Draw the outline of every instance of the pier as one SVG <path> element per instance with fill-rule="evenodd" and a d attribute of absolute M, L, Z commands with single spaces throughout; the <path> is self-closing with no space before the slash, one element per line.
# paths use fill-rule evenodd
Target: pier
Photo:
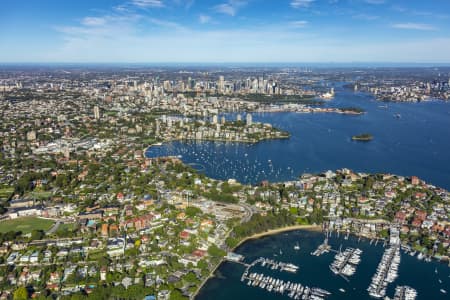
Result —
<path fill-rule="evenodd" d="M 258 287 L 266 290 L 269 292 L 273 292 L 281 294 L 287 293 L 287 296 L 293 299 L 316 300 L 321 300 L 332 294 L 325 290 L 318 288 L 310 288 L 299 283 L 292 282 L 279 279 L 259 273 L 249 273 L 244 272 L 241 281 L 245 282 L 246 280 L 248 286 Z"/>
<path fill-rule="evenodd" d="M 276 261 L 271 259 L 261 257 L 248 264 L 246 264 L 241 261 L 239 263 L 247 267 L 246 268 L 244 272 L 244 273 L 248 273 L 250 268 L 251 268 L 259 264 L 262 267 L 270 268 L 272 270 L 279 270 L 280 272 L 284 272 L 282 271 L 293 273 L 297 273 L 299 267 L 291 263 L 279 262 Z"/>
<path fill-rule="evenodd" d="M 398 275 L 398 268 L 400 261 L 400 249 L 398 245 L 393 246 L 393 247 L 386 249 L 380 262 L 377 268 L 377 271 L 373 277 L 370 285 L 367 290 L 370 296 L 377 298 L 382 298 L 386 295 L 386 291 L 388 284 L 394 282 Z"/>
<path fill-rule="evenodd" d="M 296 283 L 275 278 L 262 273 L 250 272 L 250 268 L 257 266 L 268 268 L 272 270 L 277 270 L 281 272 L 286 272 L 295 273 L 298 271 L 299 267 L 291 263 L 279 262 L 272 259 L 261 257 L 248 264 L 243 261 L 244 256 L 229 252 L 225 258 L 225 260 L 243 265 L 245 269 L 241 277 L 241 282 L 245 282 L 249 286 L 257 287 L 265 289 L 269 292 L 273 292 L 281 294 L 285 294 L 292 299 L 313 300 L 321 300 L 332 293 L 319 288 L 310 288 L 299 283 Z"/>
<path fill-rule="evenodd" d="M 349 281 L 346 276 L 352 276 L 356 271 L 356 267 L 361 261 L 360 255 L 362 254 L 362 250 L 358 249 L 348 248 L 343 252 L 339 251 L 335 256 L 335 260 L 329 267 L 332 272 L 337 275 L 340 275 L 344 280 Z"/>
<path fill-rule="evenodd" d="M 311 255 L 318 256 L 323 255 L 321 254 L 327 253 L 331 250 L 331 246 L 328 243 L 328 237 L 326 237 L 321 245 L 319 245 L 317 249 L 311 253 Z"/>
<path fill-rule="evenodd" d="M 414 289 L 408 286 L 397 286 L 395 290 L 394 300 L 412 300 L 416 299 L 417 295 L 417 291 Z"/>

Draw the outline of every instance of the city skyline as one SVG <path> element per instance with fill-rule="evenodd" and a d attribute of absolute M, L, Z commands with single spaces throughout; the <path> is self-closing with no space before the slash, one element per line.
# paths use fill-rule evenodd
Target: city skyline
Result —
<path fill-rule="evenodd" d="M 450 14 L 444 13 L 450 9 L 450 3 L 441 0 L 428 3 L 420 1 L 364 0 L 288 0 L 282 1 L 242 0 L 196 1 L 166 0 L 104 0 L 93 3 L 84 0 L 69 4 L 56 1 L 25 2 L 21 1 L 5 1 L 0 16 L 1 32 L 0 63 L 49 62 L 90 63 L 128 62 L 133 63 L 166 63 L 183 62 L 222 63 L 245 62 L 249 63 L 306 62 L 367 62 L 450 63 L 450 57 Z"/>

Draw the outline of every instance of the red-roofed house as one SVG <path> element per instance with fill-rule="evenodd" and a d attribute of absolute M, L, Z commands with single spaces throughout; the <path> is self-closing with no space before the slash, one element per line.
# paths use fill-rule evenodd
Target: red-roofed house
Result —
<path fill-rule="evenodd" d="M 421 219 L 419 220 L 424 221 L 426 219 L 427 215 L 427 213 L 426 212 L 421 210 L 417 210 L 415 213 L 416 218 Z"/>
<path fill-rule="evenodd" d="M 412 224 L 412 226 L 417 228 L 421 226 L 422 224 L 422 220 L 416 217 L 413 221 Z"/>
<path fill-rule="evenodd" d="M 190 234 L 188 233 L 190 232 L 185 231 L 181 231 L 183 232 L 180 232 L 179 236 L 180 238 L 185 240 L 189 239 Z"/>
<path fill-rule="evenodd" d="M 123 201 L 124 199 L 124 194 L 120 192 L 119 192 L 116 197 L 118 201 Z"/>
<path fill-rule="evenodd" d="M 101 234 L 103 237 L 107 237 L 108 235 L 108 226 L 109 228 L 108 224 L 102 224 L 101 229 Z"/>
<path fill-rule="evenodd" d="M 206 251 L 198 249 L 196 250 L 192 253 L 194 256 L 202 258 L 203 257 L 206 255 Z"/>
<path fill-rule="evenodd" d="M 406 221 L 406 214 L 403 212 L 400 211 L 396 213 L 395 217 L 395 221 L 401 224 L 404 224 Z"/>

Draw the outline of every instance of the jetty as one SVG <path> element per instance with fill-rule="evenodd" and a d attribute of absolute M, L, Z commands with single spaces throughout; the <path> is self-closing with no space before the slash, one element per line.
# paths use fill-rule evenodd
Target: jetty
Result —
<path fill-rule="evenodd" d="M 277 270 L 281 272 L 285 271 L 283 272 L 297 273 L 299 268 L 298 266 L 291 263 L 279 262 L 272 259 L 264 258 L 265 257 L 261 257 L 248 264 L 246 264 L 241 261 L 237 263 L 239 263 L 245 266 L 246 266 L 245 272 L 243 273 L 247 272 L 248 274 L 249 269 L 255 266 L 260 265 L 261 267 L 265 267 L 270 269 L 273 270 Z"/>
<path fill-rule="evenodd" d="M 369 295 L 375 298 L 382 298 L 386 295 L 386 291 L 388 284 L 394 282 L 398 275 L 398 269 L 400 262 L 400 249 L 398 245 L 396 245 L 385 250 L 382 258 L 378 266 L 375 274 L 372 278 L 372 281 L 370 285 L 367 290 L 369 293 Z"/>
<path fill-rule="evenodd" d="M 297 273 L 299 267 L 291 263 L 279 262 L 272 259 L 261 257 L 248 264 L 243 261 L 244 257 L 231 252 L 224 258 L 229 261 L 240 264 L 245 266 L 245 269 L 241 277 L 241 282 L 246 282 L 247 286 L 258 287 L 266 290 L 269 292 L 284 294 L 293 299 L 312 300 L 321 300 L 331 294 L 330 292 L 319 288 L 310 288 L 299 283 L 286 281 L 260 273 L 254 272 L 250 272 L 250 268 L 257 266 L 283 272 Z"/>
<path fill-rule="evenodd" d="M 417 291 L 411 287 L 407 286 L 397 286 L 395 290 L 394 300 L 415 300 L 417 296 Z"/>
<path fill-rule="evenodd" d="M 332 294 L 324 289 L 318 288 L 310 288 L 307 286 L 303 286 L 302 284 L 283 280 L 260 273 L 252 272 L 254 273 L 246 273 L 245 271 L 240 281 L 246 282 L 247 286 L 258 287 L 266 290 L 269 292 L 278 293 L 283 295 L 285 294 L 289 297 L 293 299 L 314 300 L 321 300 Z"/>
<path fill-rule="evenodd" d="M 358 249 L 348 248 L 343 251 L 344 252 L 339 251 L 335 256 L 335 260 L 331 263 L 329 267 L 331 271 L 335 274 L 340 276 L 347 281 L 349 281 L 346 276 L 352 276 L 356 271 L 356 266 L 361 262 L 361 258 L 362 250 Z"/>
<path fill-rule="evenodd" d="M 324 240 L 324 242 L 318 246 L 318 247 L 315 251 L 311 252 L 311 255 L 318 256 L 323 255 L 321 254 L 327 253 L 331 250 L 331 246 L 328 243 L 328 238 L 327 236 Z"/>

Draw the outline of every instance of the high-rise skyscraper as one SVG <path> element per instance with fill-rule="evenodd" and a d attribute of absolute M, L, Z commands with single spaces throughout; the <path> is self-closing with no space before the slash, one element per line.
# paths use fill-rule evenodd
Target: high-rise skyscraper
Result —
<path fill-rule="evenodd" d="M 219 76 L 218 86 L 219 92 L 224 92 L 225 87 L 225 83 L 224 76 Z"/>
<path fill-rule="evenodd" d="M 99 118 L 100 120 L 100 110 L 98 106 L 95 106 L 94 109 L 94 118 L 98 120 Z"/>
<path fill-rule="evenodd" d="M 249 113 L 247 113 L 246 118 L 246 124 L 247 126 L 251 126 L 252 124 L 252 115 Z"/>

